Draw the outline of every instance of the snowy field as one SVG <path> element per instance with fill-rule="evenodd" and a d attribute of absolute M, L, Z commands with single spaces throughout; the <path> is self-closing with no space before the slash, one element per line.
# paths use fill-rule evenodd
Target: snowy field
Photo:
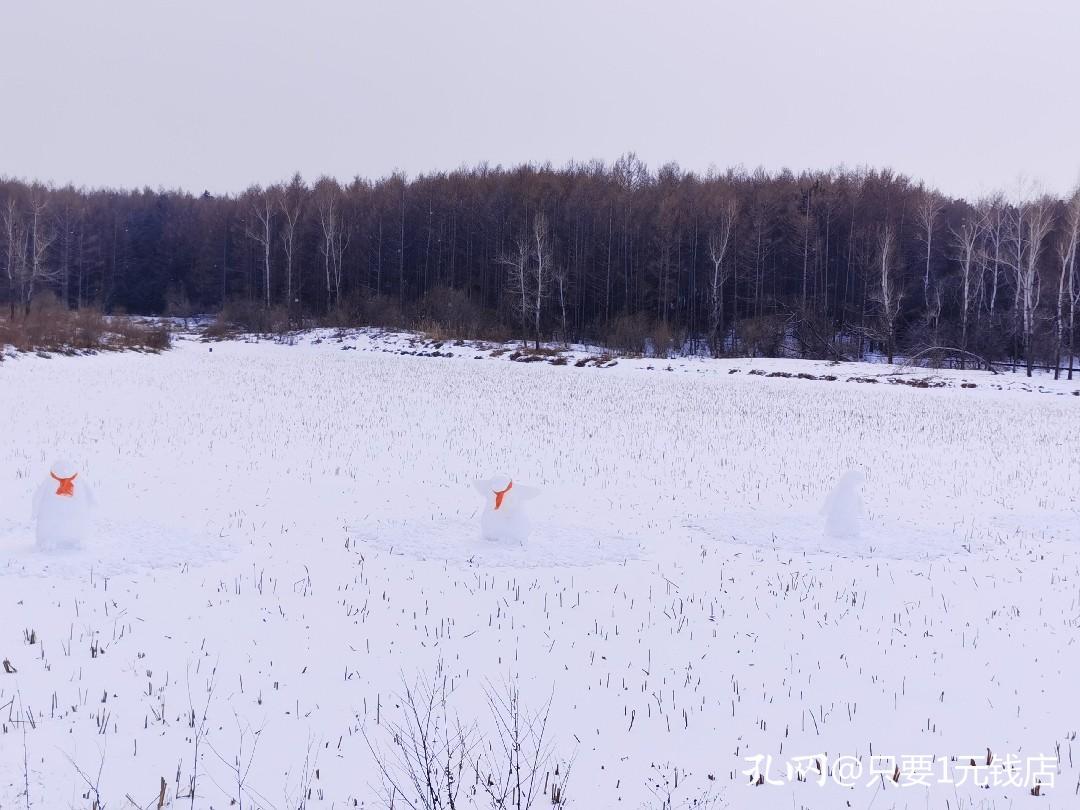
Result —
<path fill-rule="evenodd" d="M 438 358 L 401 355 L 410 342 L 360 335 L 295 344 L 182 341 L 168 354 L 7 359 L 0 374 L 0 808 L 240 807 L 285 810 L 384 806 L 385 786 L 372 747 L 393 770 L 393 727 L 402 723 L 404 684 L 436 682 L 448 690 L 446 714 L 472 732 L 457 807 L 490 807 L 480 773 L 499 756 L 487 695 L 515 684 L 528 711 L 551 705 L 544 739 L 552 751 L 534 807 L 550 806 L 551 786 L 565 784 L 565 805 L 584 808 L 1071 808 L 1080 806 L 1080 556 L 1078 552 L 1080 384 L 960 371 L 938 376 L 942 389 L 848 381 L 888 369 L 791 361 L 623 361 L 606 368 L 517 363 L 465 346 Z M 81 551 L 46 553 L 33 548 L 31 496 L 57 455 L 70 457 L 97 492 L 96 535 Z M 539 487 L 532 538 L 522 546 L 481 541 L 475 480 L 499 474 Z M 862 469 L 867 517 L 859 540 L 824 537 L 820 506 L 841 474 Z M 776 371 L 836 376 L 834 381 L 765 376 Z M 758 786 L 750 771 L 772 762 Z"/>

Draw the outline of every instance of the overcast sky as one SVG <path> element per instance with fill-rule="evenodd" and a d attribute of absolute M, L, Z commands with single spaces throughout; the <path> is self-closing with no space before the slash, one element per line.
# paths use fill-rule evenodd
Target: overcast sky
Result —
<path fill-rule="evenodd" d="M 653 168 L 671 160 L 695 171 L 732 166 L 802 169 L 865 165 L 895 168 L 957 195 L 975 196 L 998 187 L 1015 188 L 1020 175 L 1061 193 L 1080 179 L 1080 3 L 1075 0 L 741 0 L 737 2 L 505 0 L 315 0 L 311 1 L 0 0 L 0 174 L 96 186 L 163 186 L 225 193 L 291 175 L 379 176 L 399 168 L 411 175 L 485 161 L 491 164 L 616 158 L 633 150 Z"/>

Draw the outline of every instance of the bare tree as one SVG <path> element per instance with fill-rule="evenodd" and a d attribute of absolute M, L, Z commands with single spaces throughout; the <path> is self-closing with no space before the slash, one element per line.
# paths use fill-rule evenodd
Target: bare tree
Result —
<path fill-rule="evenodd" d="M 930 327 L 933 347 L 940 347 L 940 319 L 944 301 L 944 298 L 941 284 L 934 284 L 931 288 L 929 300 L 926 311 L 927 325 Z"/>
<path fill-rule="evenodd" d="M 550 288 L 553 264 L 551 246 L 551 238 L 547 220 L 542 212 L 534 216 L 532 239 L 534 254 L 531 266 L 531 314 L 534 327 L 534 335 L 535 349 L 539 349 L 541 334 L 541 324 L 543 305 Z"/>
<path fill-rule="evenodd" d="M 1056 312 L 1057 335 L 1055 365 L 1055 379 L 1059 379 L 1061 367 L 1061 357 L 1065 342 L 1066 322 L 1065 308 L 1068 308 L 1067 321 L 1069 363 L 1068 368 L 1068 379 L 1072 380 L 1074 358 L 1075 312 L 1080 294 L 1080 286 L 1077 279 L 1077 254 L 1080 249 L 1080 188 L 1077 188 L 1067 203 L 1061 237 L 1058 243 L 1058 254 L 1060 273 Z"/>
<path fill-rule="evenodd" d="M 806 190 L 804 201 L 803 232 L 802 261 L 802 269 L 800 311 L 804 318 L 806 318 L 809 266 L 811 221 L 811 214 L 813 206 L 813 196 L 820 184 L 816 182 Z"/>
<path fill-rule="evenodd" d="M 553 278 L 556 274 L 552 258 L 551 238 L 546 217 L 541 212 L 533 218 L 532 225 L 527 234 L 520 235 L 514 242 L 514 249 L 500 257 L 499 263 L 509 268 L 507 288 L 514 300 L 514 306 L 521 316 L 523 339 L 526 343 L 530 323 L 532 329 L 535 348 L 539 350 L 544 302 L 548 297 Z"/>
<path fill-rule="evenodd" d="M 921 230 L 921 239 L 926 248 L 923 284 L 924 304 L 928 312 L 930 310 L 931 264 L 933 237 L 937 220 L 944 208 L 944 202 L 938 194 L 931 190 L 924 190 L 916 212 L 917 220 Z"/>
<path fill-rule="evenodd" d="M 306 194 L 306 188 L 300 175 L 296 173 L 288 185 L 280 185 L 275 188 L 277 204 L 284 218 L 281 236 L 285 257 L 286 293 L 286 304 L 291 317 L 294 305 L 294 267 L 296 248 L 297 228 L 304 211 Z"/>
<path fill-rule="evenodd" d="M 1045 242 L 1053 226 L 1052 201 L 1045 196 L 1029 201 L 1019 201 L 1010 220 L 1009 240 L 1011 249 L 1005 260 L 1013 272 L 1016 284 L 1016 305 L 1018 312 L 1021 341 L 1027 376 L 1032 376 L 1034 366 L 1033 339 L 1036 323 L 1036 316 L 1041 294 L 1041 274 L 1040 261 Z"/>
<path fill-rule="evenodd" d="M 65 307 L 71 305 L 70 284 L 73 248 L 76 230 L 83 215 L 83 203 L 76 191 L 69 186 L 54 193 L 54 202 L 60 203 L 54 219 L 59 239 L 60 257 L 55 273 L 59 283 L 60 297 Z"/>
<path fill-rule="evenodd" d="M 725 265 L 725 260 L 733 234 L 737 210 L 735 198 L 731 198 L 722 206 L 715 226 L 709 236 L 709 255 L 714 267 L 710 285 L 710 333 L 714 356 L 718 355 L 723 343 L 721 328 L 723 321 L 723 288 L 730 275 L 730 267 Z"/>
<path fill-rule="evenodd" d="M 28 260 L 22 263 L 22 278 L 21 282 L 24 313 L 29 314 L 33 297 L 39 285 L 57 280 L 59 270 L 47 264 L 48 251 L 56 238 L 56 230 L 46 215 L 48 203 L 44 188 L 36 184 L 31 187 L 29 226 L 28 232 L 29 252 Z"/>
<path fill-rule="evenodd" d="M 273 243 L 273 223 L 276 207 L 274 193 L 269 189 L 264 190 L 257 185 L 248 190 L 247 195 L 252 218 L 245 222 L 245 234 L 261 247 L 263 256 L 263 272 L 264 304 L 267 309 L 271 306 L 271 255 Z"/>
<path fill-rule="evenodd" d="M 875 266 L 876 282 L 869 294 L 871 300 L 877 304 L 880 329 L 880 337 L 885 346 L 888 362 L 892 365 L 895 355 L 896 339 L 896 325 L 901 309 L 903 293 L 899 278 L 899 272 L 896 256 L 896 236 L 891 226 L 883 226 L 878 233 Z"/>
<path fill-rule="evenodd" d="M 323 258 L 328 309 L 340 302 L 344 254 L 348 246 L 350 238 L 344 226 L 342 214 L 342 195 L 340 186 L 333 179 L 323 177 L 315 186 L 315 197 L 318 216 L 323 238 L 321 248 Z"/>
<path fill-rule="evenodd" d="M 561 335 L 564 346 L 569 344 L 567 313 L 568 299 L 571 280 L 569 270 L 564 261 L 553 266 L 552 277 L 560 311 Z"/>
<path fill-rule="evenodd" d="M 999 278 L 1007 230 L 1007 217 L 1004 197 L 1000 193 L 979 202 L 978 208 L 985 224 L 987 263 L 990 270 L 990 291 L 987 300 L 987 309 L 991 322 L 994 318 L 999 287 Z"/>
<path fill-rule="evenodd" d="M 529 293 L 529 280 L 528 269 L 530 261 L 531 249 L 529 240 L 522 234 L 515 240 L 513 250 L 502 255 L 498 262 L 508 268 L 508 275 L 506 288 L 512 297 L 513 307 L 521 317 L 522 339 L 527 342 L 527 324 Z"/>
<path fill-rule="evenodd" d="M 21 299 L 21 292 L 16 294 L 16 288 L 20 286 L 24 273 L 23 266 L 26 260 L 27 244 L 27 235 L 19 216 L 14 196 L 10 196 L 3 212 L 3 219 L 5 234 L 6 257 L 5 268 L 8 283 L 9 297 L 10 317 L 14 319 L 16 312 L 16 301 Z"/>
<path fill-rule="evenodd" d="M 955 257 L 960 266 L 961 300 L 961 335 L 960 347 L 965 353 L 968 347 L 968 327 L 971 304 L 976 288 L 975 283 L 979 260 L 978 256 L 980 241 L 984 227 L 984 221 L 973 211 L 970 216 L 966 217 L 959 229 L 951 228 L 956 252 Z"/>

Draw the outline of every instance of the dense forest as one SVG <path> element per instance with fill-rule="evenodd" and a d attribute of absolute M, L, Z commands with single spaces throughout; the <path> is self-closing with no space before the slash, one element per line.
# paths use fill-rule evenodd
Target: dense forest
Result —
<path fill-rule="evenodd" d="M 601 343 L 625 350 L 849 358 L 876 354 L 958 364 L 1007 361 L 1027 368 L 1051 367 L 1071 376 L 1080 288 L 1076 255 L 1080 236 L 1080 192 L 1065 200 L 1035 195 L 997 195 L 973 201 L 948 197 L 891 171 L 691 173 L 669 164 L 653 172 L 630 154 L 613 163 L 486 168 L 342 183 L 326 177 L 309 184 L 300 178 L 227 196 L 170 191 L 63 188 L 0 178 L 0 297 L 13 320 L 45 298 L 72 308 L 94 307 L 110 313 L 189 315 L 217 311 L 257 331 L 279 331 L 313 324 L 414 326 L 449 336 Z"/>

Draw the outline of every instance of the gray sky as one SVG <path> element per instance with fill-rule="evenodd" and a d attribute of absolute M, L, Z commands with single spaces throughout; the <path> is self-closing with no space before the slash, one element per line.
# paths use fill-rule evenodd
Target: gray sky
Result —
<path fill-rule="evenodd" d="M 713 2 L 590 0 L 313 0 L 309 2 L 205 0 L 0 0 L 0 173 L 24 178 L 124 187 L 146 185 L 229 192 L 291 175 L 380 176 L 400 167 L 411 175 L 468 164 L 605 159 L 633 150 L 652 167 L 674 159 L 685 168 L 890 166 L 958 195 L 974 196 L 999 187 L 1014 189 L 1020 176 L 1062 193 L 1080 178 L 1080 3 L 1075 0 L 891 0 L 747 0 Z"/>

